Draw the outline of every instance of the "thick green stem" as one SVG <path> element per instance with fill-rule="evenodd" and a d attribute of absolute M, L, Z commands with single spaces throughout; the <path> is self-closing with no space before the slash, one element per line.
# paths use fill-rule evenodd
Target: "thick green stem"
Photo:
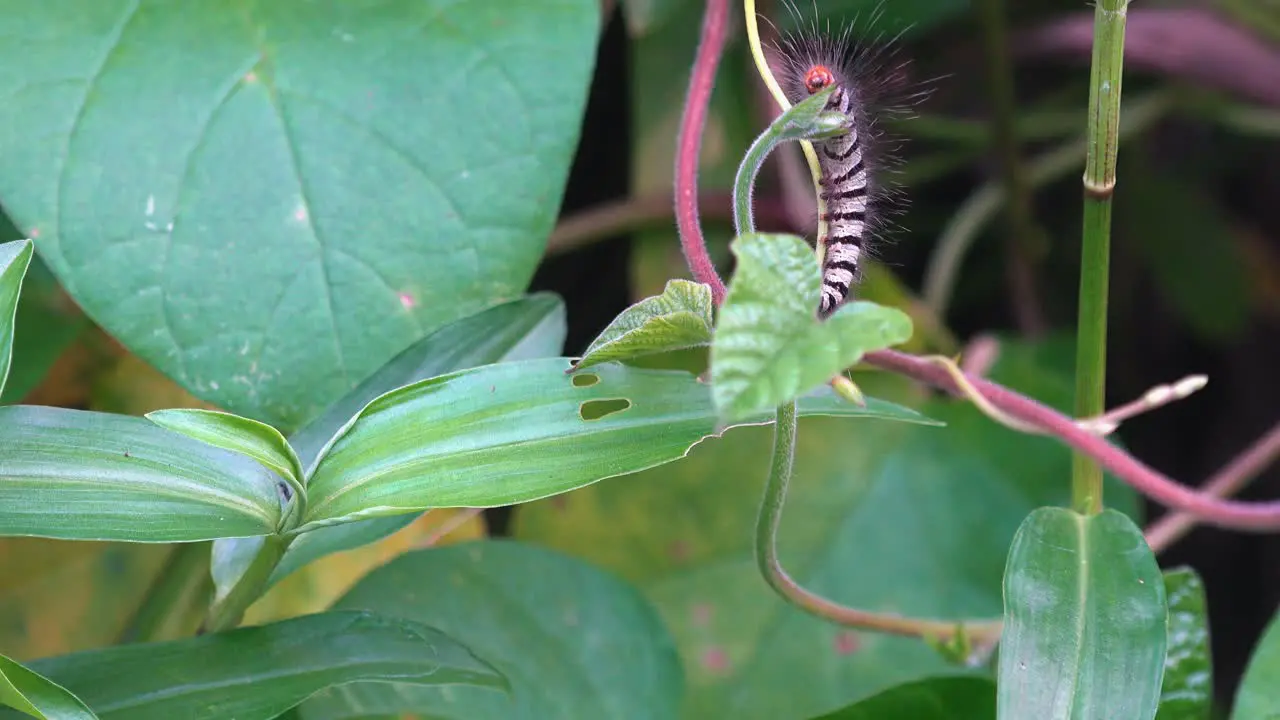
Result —
<path fill-rule="evenodd" d="M 260 597 L 266 589 L 270 578 L 292 540 L 292 536 L 268 535 L 253 561 L 226 596 L 214 604 L 203 628 L 202 632 L 216 632 L 233 628 L 240 623 L 247 608 Z"/>
<path fill-rule="evenodd" d="M 1077 417 L 1094 417 L 1105 411 L 1105 375 L 1111 205 L 1117 161 L 1124 37 L 1128 0 L 1101 0 L 1096 6 L 1088 120 L 1086 166 L 1083 180 L 1085 194 L 1077 348 L 1075 413 Z M 1102 469 L 1095 461 L 1077 453 L 1073 461 L 1073 505 L 1078 512 L 1097 514 L 1102 508 Z"/>

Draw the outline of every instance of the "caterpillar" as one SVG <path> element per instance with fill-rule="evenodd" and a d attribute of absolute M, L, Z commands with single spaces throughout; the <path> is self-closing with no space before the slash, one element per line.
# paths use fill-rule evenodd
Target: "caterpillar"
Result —
<path fill-rule="evenodd" d="M 822 267 L 822 294 L 817 312 L 819 319 L 828 317 L 851 297 L 854 286 L 861 280 L 863 263 L 870 251 L 871 242 L 882 236 L 889 216 L 902 209 L 893 202 L 899 198 L 877 177 L 896 161 L 876 123 L 887 114 L 899 113 L 924 95 L 923 91 L 912 96 L 904 92 L 905 63 L 891 65 L 885 61 L 896 53 L 896 43 L 854 43 L 851 26 L 836 34 L 819 32 L 816 22 L 807 29 L 782 35 L 774 48 L 782 61 L 779 79 L 784 93 L 793 104 L 830 86 L 836 87 L 824 108 L 848 116 L 848 133 L 814 144 L 819 166 L 819 193 L 825 205 L 825 232 L 816 240 L 825 248 Z M 787 3 L 793 15 L 799 16 L 794 6 Z"/>

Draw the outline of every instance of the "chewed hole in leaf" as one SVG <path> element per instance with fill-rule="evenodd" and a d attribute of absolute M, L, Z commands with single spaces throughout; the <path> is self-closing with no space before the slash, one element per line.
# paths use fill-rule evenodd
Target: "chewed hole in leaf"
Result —
<path fill-rule="evenodd" d="M 597 384 L 600 380 L 599 376 L 591 373 L 585 373 L 572 376 L 572 384 L 576 387 L 589 387 Z"/>
<path fill-rule="evenodd" d="M 584 402 L 580 407 L 580 417 L 586 421 L 597 420 L 626 410 L 631 407 L 631 401 L 626 399 L 610 399 L 608 400 L 595 400 Z"/>

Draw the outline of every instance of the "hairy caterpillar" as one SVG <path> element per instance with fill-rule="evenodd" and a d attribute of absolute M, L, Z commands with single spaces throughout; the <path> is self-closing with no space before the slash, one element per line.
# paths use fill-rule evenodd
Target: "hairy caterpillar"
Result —
<path fill-rule="evenodd" d="M 779 80 L 784 93 L 793 104 L 832 85 L 836 88 L 825 107 L 849 117 L 849 133 L 814 144 L 820 167 L 820 193 L 825 205 L 825 232 L 817 239 L 825 248 L 822 271 L 822 293 L 818 311 L 819 318 L 827 317 L 849 298 L 858 280 L 872 240 L 880 237 L 894 208 L 895 195 L 877 177 L 894 162 L 876 123 L 879 118 L 906 110 L 909 99 L 919 99 L 924 93 L 909 96 L 902 92 L 905 62 L 891 66 L 886 60 L 894 54 L 895 43 L 854 43 L 851 26 L 836 34 L 819 32 L 816 22 L 806 30 L 782 35 L 775 48 L 782 61 Z M 793 14 L 798 15 L 794 7 L 787 3 Z"/>

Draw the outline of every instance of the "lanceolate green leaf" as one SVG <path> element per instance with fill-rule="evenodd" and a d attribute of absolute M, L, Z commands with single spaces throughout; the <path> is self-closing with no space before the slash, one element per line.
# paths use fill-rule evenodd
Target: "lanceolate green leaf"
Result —
<path fill-rule="evenodd" d="M 507 684 L 502 675 L 446 634 L 417 622 L 359 612 L 346 611 L 307 616 L 278 623 L 178 641 L 122 646 L 32 662 L 32 667 L 76 692 L 104 720 L 174 720 L 178 718 L 234 718 L 238 720 L 270 720 L 324 688 L 362 680 L 394 681 L 417 685 L 471 685 L 504 690 Z"/>
<path fill-rule="evenodd" d="M 7 705 L 39 720 L 96 720 L 97 716 L 70 692 L 53 682 L 5 656 L 0 655 L 0 705 Z"/>
<path fill-rule="evenodd" d="M 837 711 L 822 716 L 814 720 L 994 720 L 996 713 L 996 685 L 986 678 L 944 677 L 905 683 Z"/>
<path fill-rule="evenodd" d="M 0 406 L 0 535 L 30 535 L 65 539 L 176 542 L 259 535 L 275 532 L 281 521 L 280 478 L 253 460 L 169 432 L 142 418 L 44 407 Z"/>
<path fill-rule="evenodd" d="M 446 688 L 411 687 L 401 683 L 358 683 L 329 690 L 301 706 L 303 719 L 315 720 L 411 714 L 436 720 L 651 720 L 676 718 L 684 678 L 667 629 L 649 604 L 633 587 L 587 563 L 548 550 L 510 541 L 483 541 L 407 553 L 365 576 L 335 607 L 361 609 L 416 621 L 438 628 L 467 645 L 510 679 L 511 693 L 506 695 L 464 687 Z"/>
<path fill-rule="evenodd" d="M 1169 611 L 1168 642 L 1164 676 L 1157 720 L 1209 720 L 1213 694 L 1211 659 L 1206 601 L 1203 583 L 1192 568 L 1178 568 L 1164 572 L 1164 578 Z"/>
<path fill-rule="evenodd" d="M 244 455 L 261 463 L 279 475 L 290 486 L 293 496 L 288 501 L 291 509 L 297 506 L 305 507 L 306 494 L 303 471 L 295 452 L 279 431 L 269 425 L 228 413 L 198 409 L 170 409 L 148 413 L 147 418 L 160 426 L 214 446 Z"/>
<path fill-rule="evenodd" d="M 567 359 L 551 358 L 487 366 L 428 380 L 391 392 L 372 402 L 325 455 L 310 480 L 308 514 L 303 528 L 365 517 L 403 513 L 433 507 L 491 507 L 521 502 L 564 492 L 609 477 L 632 473 L 682 457 L 691 445 L 714 433 L 716 423 L 708 387 L 687 373 L 605 365 L 569 376 Z M 802 412 L 921 421 L 922 417 L 902 407 L 872 400 L 863 409 L 825 395 L 802 402 Z M 769 416 L 761 412 L 747 421 L 766 424 Z"/>
<path fill-rule="evenodd" d="M 564 305 L 560 299 L 552 294 L 540 293 L 494 307 L 447 325 L 405 351 L 290 439 L 305 466 L 311 465 L 327 442 L 370 401 L 396 388 L 443 374 L 506 360 L 518 360 L 557 356 L 562 352 L 567 328 Z M 272 577 L 272 583 L 321 556 L 374 542 L 403 528 L 417 517 L 411 513 L 320 528 L 299 536 L 289 547 Z"/>
<path fill-rule="evenodd" d="M 32 243 L 28 240 L 22 240 L 0 244 L 0 392 L 2 392 L 8 376 L 11 361 L 14 335 L 14 321 L 22 282 L 32 256 Z"/>
<path fill-rule="evenodd" d="M 1110 509 L 1089 517 L 1061 508 L 1040 508 L 1023 521 L 1010 550 L 1004 579 L 1005 617 L 999 656 L 999 719 L 1085 720 L 1098 717 L 1155 718 L 1165 665 L 1167 635 L 1165 585 L 1156 561 L 1140 530 L 1127 516 Z"/>
<path fill-rule="evenodd" d="M 591 343 L 574 367 L 581 369 L 600 363 L 710 344 L 713 330 L 713 308 L 710 288 L 704 284 L 677 279 L 669 281 L 661 295 L 645 299 L 624 311 Z"/>
<path fill-rule="evenodd" d="M 858 361 L 864 353 L 907 341 L 913 332 L 910 320 L 902 311 L 865 302 L 847 303 L 823 323 L 815 319 L 820 290 L 820 269 L 805 242 L 796 236 L 747 234 L 736 239 L 732 247 L 739 262 L 721 310 L 711 354 L 711 369 L 714 400 L 721 417 L 731 421 L 774 407 L 819 386 Z"/>
<path fill-rule="evenodd" d="M 135 0 L 0 1 L 7 39 L 0 47 L 0 128 L 0 200 L 78 302 L 116 338 L 194 393 L 230 411 L 292 430 L 308 420 L 409 345 L 441 325 L 523 292 L 542 254 L 560 199 L 578 135 L 599 34 L 599 3 L 591 0 L 526 3 L 417 0 L 354 3 L 343 0 L 277 0 L 249 3 L 158 3 Z"/>

